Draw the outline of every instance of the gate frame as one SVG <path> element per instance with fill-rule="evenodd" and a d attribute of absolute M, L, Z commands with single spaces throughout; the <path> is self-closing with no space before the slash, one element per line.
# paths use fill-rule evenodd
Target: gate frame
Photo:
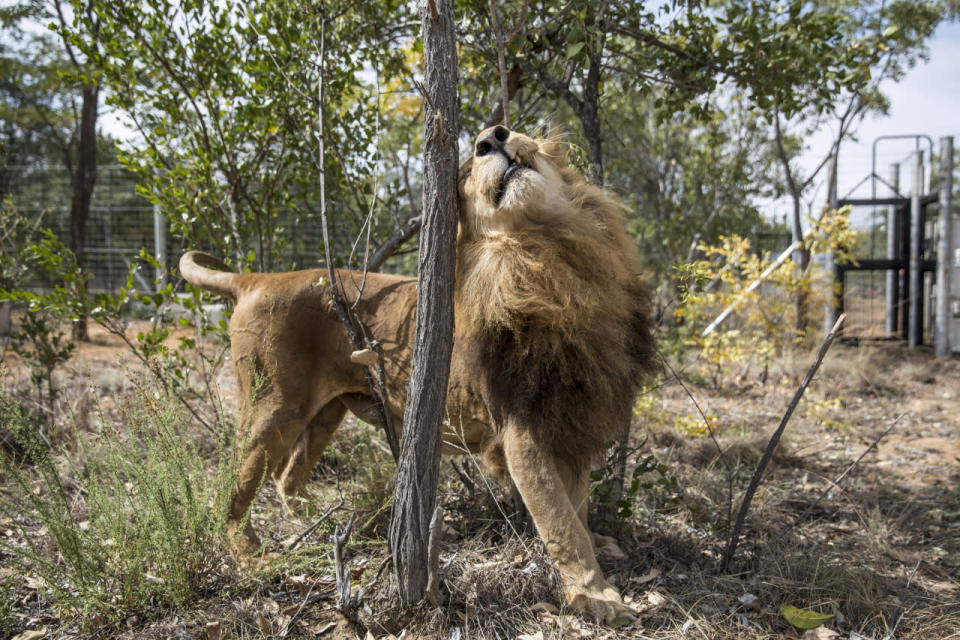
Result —
<path fill-rule="evenodd" d="M 846 206 L 887 206 L 892 208 L 888 216 L 887 259 L 862 259 L 856 264 L 833 264 L 833 295 L 828 296 L 825 326 L 842 314 L 847 271 L 886 271 L 886 328 L 888 333 L 899 333 L 912 349 L 922 344 L 924 310 L 930 303 L 923 291 L 924 273 L 936 273 L 935 297 L 937 301 L 933 328 L 936 356 L 947 356 L 953 351 L 960 351 L 960 273 L 951 278 L 952 271 L 960 271 L 960 234 L 952 219 L 953 137 L 945 136 L 940 139 L 940 183 L 937 191 L 923 195 L 923 149 L 913 152 L 913 186 L 911 196 L 905 197 L 899 193 L 899 165 L 891 165 L 891 181 L 888 185 L 898 196 L 885 198 L 836 198 L 834 186 L 831 201 L 832 208 Z M 927 208 L 934 203 L 939 203 L 938 222 L 935 234 L 936 260 L 923 260 L 926 224 L 929 218 Z M 928 136 L 910 135 L 906 136 L 882 136 L 874 141 L 874 166 L 877 141 L 892 138 L 925 138 L 930 142 L 932 159 L 932 141 Z M 874 171 L 871 175 L 874 193 L 877 176 Z M 901 299 L 907 302 L 906 309 L 901 304 Z M 903 277 L 896 277 L 902 269 Z"/>

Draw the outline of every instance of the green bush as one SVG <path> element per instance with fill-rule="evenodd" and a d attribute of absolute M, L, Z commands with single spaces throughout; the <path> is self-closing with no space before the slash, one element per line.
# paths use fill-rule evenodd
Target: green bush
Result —
<path fill-rule="evenodd" d="M 0 496 L 0 510 L 20 528 L 20 543 L 0 542 L 14 557 L 23 572 L 41 579 L 47 595 L 63 613 L 110 624 L 137 612 L 148 614 L 153 607 L 183 606 L 216 586 L 226 544 L 225 528 L 230 492 L 236 476 L 229 436 L 220 443 L 219 462 L 209 462 L 202 457 L 181 405 L 160 387 L 150 387 L 141 381 L 121 404 L 123 431 L 103 425 L 98 446 L 84 453 L 82 468 L 72 468 L 41 440 L 21 407 L 0 394 L 0 420 L 12 430 L 31 465 L 21 464 L 0 452 L 0 470 L 10 477 L 10 492 Z M 49 533 L 39 538 L 29 529 L 40 523 Z"/>
<path fill-rule="evenodd" d="M 619 475 L 617 461 L 617 451 L 615 447 L 602 469 L 593 471 L 591 475 L 591 499 L 596 508 L 600 528 L 615 533 L 628 532 L 632 527 L 639 511 L 643 512 L 643 507 L 637 503 L 650 491 L 658 488 L 670 494 L 676 493 L 679 487 L 677 478 L 672 474 L 669 467 L 651 453 L 641 458 L 636 450 L 629 454 L 637 459 L 627 465 L 632 467 L 623 484 L 622 490 L 618 492 L 615 488 L 618 484 L 614 479 Z"/>
<path fill-rule="evenodd" d="M 14 615 L 16 594 L 13 577 L 7 577 L 0 580 L 0 637 L 6 638 L 12 636 L 17 621 Z"/>

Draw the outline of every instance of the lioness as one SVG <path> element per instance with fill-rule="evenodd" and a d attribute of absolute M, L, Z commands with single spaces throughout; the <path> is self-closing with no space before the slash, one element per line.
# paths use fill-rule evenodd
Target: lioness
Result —
<path fill-rule="evenodd" d="M 587 530 L 588 465 L 628 421 L 641 378 L 654 367 L 648 293 L 642 281 L 635 246 L 626 231 L 619 204 L 566 165 L 565 153 L 557 140 L 536 140 L 499 126 L 481 132 L 460 176 L 461 217 L 457 251 L 456 330 L 446 406 L 445 452 L 483 452 L 489 465 L 504 467 L 518 489 L 559 572 L 569 605 L 607 621 L 634 614 L 603 576 L 595 557 L 596 547 L 613 542 Z M 351 361 L 352 345 L 333 307 L 326 270 L 271 274 L 238 274 L 206 268 L 223 264 L 207 255 L 191 251 L 181 258 L 180 271 L 188 281 L 235 301 L 230 327 L 231 348 L 240 386 L 239 439 L 247 444 L 229 519 L 236 532 L 265 471 L 272 473 L 285 497 L 298 494 L 348 408 L 365 420 L 374 420 L 363 367 Z M 368 274 L 360 294 L 361 273 L 339 271 L 345 295 L 369 335 L 383 344 L 391 413 L 400 424 L 412 358 L 416 280 L 400 276 Z M 260 545 L 249 523 L 238 541 L 249 552 Z"/>

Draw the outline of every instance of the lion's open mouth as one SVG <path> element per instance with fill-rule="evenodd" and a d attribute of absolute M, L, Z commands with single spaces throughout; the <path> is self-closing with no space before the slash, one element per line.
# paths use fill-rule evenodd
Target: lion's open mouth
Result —
<path fill-rule="evenodd" d="M 513 161 L 508 167 L 502 176 L 495 198 L 494 204 L 498 207 L 505 193 L 508 185 L 510 181 L 524 170 L 529 169 L 530 167 L 517 161 Z"/>

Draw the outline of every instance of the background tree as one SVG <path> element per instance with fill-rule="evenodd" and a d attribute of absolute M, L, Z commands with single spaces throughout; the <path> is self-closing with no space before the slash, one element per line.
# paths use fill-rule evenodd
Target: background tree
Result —
<path fill-rule="evenodd" d="M 53 0 L 52 7 L 58 21 L 60 34 L 64 49 L 71 64 L 70 77 L 80 92 L 80 108 L 76 134 L 76 163 L 67 162 L 72 188 L 70 219 L 70 248 L 75 256 L 77 268 L 83 271 L 86 265 L 86 230 L 93 193 L 97 178 L 97 122 L 99 110 L 100 85 L 95 71 L 89 63 L 91 54 L 95 54 L 99 47 L 100 22 L 93 14 L 93 3 L 74 0 L 72 7 L 74 14 L 72 20 L 67 16 L 67 8 L 58 0 Z M 87 317 L 82 315 L 75 320 L 74 335 L 77 339 L 87 340 Z M 86 56 L 77 50 L 82 46 L 88 52 Z M 79 295 L 86 296 L 86 291 L 80 291 Z"/>
<path fill-rule="evenodd" d="M 74 129 L 72 95 L 60 76 L 67 64 L 55 40 L 46 32 L 35 33 L 23 30 L 23 23 L 34 17 L 31 7 L 16 5 L 0 9 L 5 38 L 0 43 L 0 143 L 0 199 L 6 199 L 15 183 L 20 182 L 29 171 L 45 163 L 65 163 L 69 160 L 70 143 Z"/>
<path fill-rule="evenodd" d="M 678 112 L 658 122 L 654 99 L 629 92 L 608 97 L 610 139 L 607 164 L 608 186 L 626 199 L 631 228 L 646 263 L 651 266 L 692 261 L 700 242 L 714 241 L 721 234 L 753 235 L 768 224 L 757 205 L 768 188 L 769 159 L 756 153 L 766 141 L 766 130 L 742 98 L 732 95 L 723 109 L 715 108 L 707 118 Z"/>
<path fill-rule="evenodd" d="M 71 186 L 71 203 L 69 223 L 69 246 L 81 271 L 86 265 L 86 227 L 97 177 L 98 141 L 99 82 L 87 56 L 78 50 L 95 51 L 99 46 L 99 21 L 91 17 L 92 3 L 78 2 L 66 6 L 58 0 L 19 3 L 6 8 L 1 16 L 14 42 L 24 45 L 17 49 L 8 45 L 2 65 L 13 72 L 2 90 L 9 103 L 22 107 L 5 115 L 6 142 L 16 154 L 11 159 L 19 165 L 35 162 L 39 155 L 55 151 L 69 175 Z M 87 339 L 86 317 L 81 315 L 74 321 L 74 338 Z M 35 22 L 50 22 L 59 37 L 53 40 L 47 33 L 37 32 Z M 22 28 L 23 21 L 32 21 L 33 31 Z M 43 143 L 39 148 L 29 145 L 32 139 Z M 85 12 L 89 18 L 81 22 L 76 16 Z M 6 173 L 14 165 L 8 159 Z M 85 290 L 77 293 L 86 298 Z M 0 190 L 7 191 L 1 183 Z"/>
<path fill-rule="evenodd" d="M 675 261 L 689 256 L 689 251 L 677 251 L 676 246 L 693 247 L 707 232 L 732 225 L 740 231 L 766 221 L 756 216 L 758 195 L 787 196 L 791 203 L 790 227 L 795 240 L 803 236 L 803 204 L 821 177 L 823 168 L 867 112 L 885 108 L 879 85 L 885 79 L 898 79 L 924 51 L 923 42 L 956 6 L 944 0 L 877 2 L 860 0 L 756 2 L 729 0 L 709 8 L 698 2 L 676 2 L 652 11 L 629 3 L 596 0 L 585 3 L 521 0 L 504 4 L 502 16 L 531 16 L 522 26 L 506 25 L 519 36 L 503 39 L 487 3 L 477 0 L 466 5 L 472 14 L 465 28 L 465 57 L 474 65 L 500 70 L 503 82 L 464 89 L 476 92 L 466 113 L 473 121 L 494 110 L 475 106 L 495 104 L 507 97 L 516 103 L 516 120 L 525 125 L 545 110 L 558 120 L 577 123 L 571 138 L 583 144 L 582 164 L 594 180 L 615 187 L 634 207 L 636 228 L 670 240 L 646 247 L 659 259 L 670 245 Z M 703 143 L 720 139 L 700 134 L 712 130 L 733 110 L 741 114 L 740 122 L 755 121 L 750 127 L 726 131 L 727 146 L 715 150 L 714 165 L 704 165 L 697 156 L 707 152 L 699 143 L 693 154 L 672 153 L 676 148 L 659 147 L 651 159 L 641 163 L 648 173 L 638 176 L 633 162 L 620 163 L 623 173 L 611 175 L 612 157 L 644 157 L 644 146 L 630 145 L 645 133 L 675 126 L 679 118 Z M 724 204 L 699 224 L 687 212 L 700 211 L 709 198 L 686 196 L 705 187 L 704 168 L 718 166 L 725 186 Z M 805 173 L 798 169 L 803 138 L 828 126 L 835 132 L 834 143 L 815 171 Z M 691 171 L 691 191 L 674 180 L 668 196 L 684 206 L 664 210 L 657 187 L 666 166 L 679 175 Z M 797 293 L 795 319 L 797 330 L 807 329 L 807 303 L 802 288 Z M 793 256 L 801 274 L 806 272 L 810 255 L 801 247 Z M 773 141 L 764 152 L 763 136 Z"/>
<path fill-rule="evenodd" d="M 231 261 L 265 270 L 293 266 L 283 256 L 288 230 L 315 220 L 318 198 L 316 130 L 319 24 L 314 6 L 259 0 L 252 3 L 186 4 L 152 0 L 130 4 L 95 1 L 90 19 L 102 22 L 102 48 L 86 48 L 111 90 L 107 102 L 128 116 L 140 137 L 123 146 L 122 160 L 140 173 L 144 194 L 166 213 L 175 230 L 191 246 L 226 246 Z M 401 2 L 365 3 L 331 2 L 325 6 L 333 27 L 328 34 L 327 94 L 330 117 L 325 135 L 334 162 L 328 169 L 328 200 L 333 211 L 335 254 L 348 263 L 351 245 L 372 209 L 386 205 L 396 216 L 373 220 L 372 244 L 404 224 L 413 212 L 396 210 L 397 184 L 380 182 L 379 138 L 384 128 L 380 88 L 407 70 L 404 52 L 395 44 L 410 36 L 407 7 Z"/>
<path fill-rule="evenodd" d="M 772 152 L 780 171 L 775 193 L 787 196 L 791 204 L 790 225 L 794 242 L 801 240 L 804 233 L 802 218 L 804 197 L 831 158 L 837 158 L 840 146 L 869 111 L 885 112 L 887 103 L 878 86 L 886 79 L 899 80 L 925 51 L 924 43 L 944 15 L 945 4 L 937 1 L 901 1 L 881 3 L 838 0 L 810 5 L 796 1 L 781 6 L 758 3 L 735 7 L 729 14 L 728 25 L 735 37 L 731 45 L 741 57 L 745 73 L 738 78 L 738 85 L 755 96 L 757 110 L 772 125 Z M 833 144 L 814 170 L 805 175 L 795 162 L 802 148 L 802 139 L 827 126 L 833 130 Z M 801 333 L 808 328 L 806 301 L 801 289 L 796 300 L 796 330 Z M 802 247 L 795 252 L 794 261 L 801 272 L 807 271 L 810 254 Z M 797 31 L 793 26 L 799 21 L 809 25 L 809 29 Z"/>

